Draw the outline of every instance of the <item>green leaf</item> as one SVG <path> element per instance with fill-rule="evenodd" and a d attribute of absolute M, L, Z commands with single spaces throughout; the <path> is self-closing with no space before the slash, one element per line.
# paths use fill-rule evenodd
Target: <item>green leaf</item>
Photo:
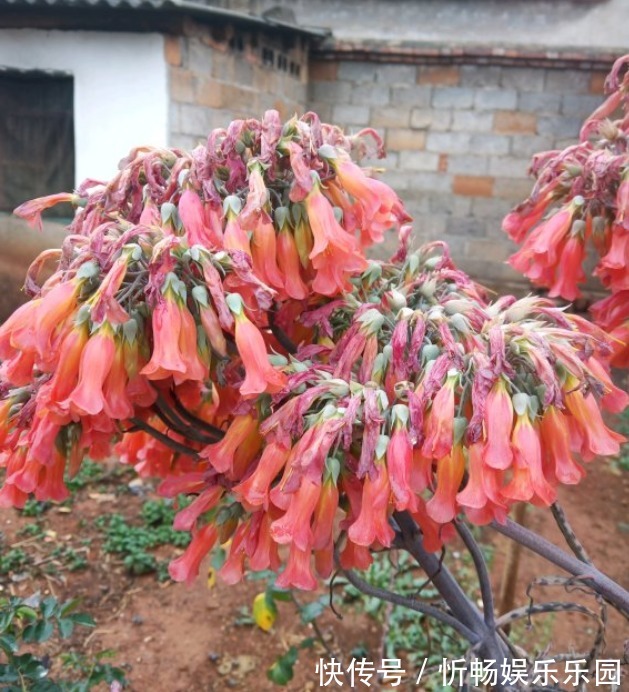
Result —
<path fill-rule="evenodd" d="M 292 600 L 291 591 L 287 589 L 283 589 L 278 587 L 272 586 L 274 587 L 270 587 L 269 592 L 272 598 L 277 601 L 283 602 L 287 602 Z"/>
<path fill-rule="evenodd" d="M 300 608 L 300 614 L 302 622 L 305 624 L 309 623 L 313 621 L 323 613 L 325 609 L 325 604 L 321 601 L 318 600 L 307 604 Z"/>
<path fill-rule="evenodd" d="M 32 608 L 27 606 L 21 606 L 16 609 L 16 616 L 21 618 L 25 618 L 31 620 L 36 620 L 38 616 L 36 611 Z"/>
<path fill-rule="evenodd" d="M 44 618 L 47 619 L 51 617 L 55 610 L 58 604 L 57 600 L 52 596 L 46 598 L 41 602 L 40 607 L 41 612 Z"/>
<path fill-rule="evenodd" d="M 77 613 L 70 616 L 69 620 L 70 619 L 76 624 L 88 627 L 95 627 L 96 624 L 92 616 L 86 613 Z"/>
<path fill-rule="evenodd" d="M 298 657 L 298 651 L 296 647 L 290 647 L 287 653 L 279 657 L 271 667 L 267 671 L 267 678 L 274 683 L 280 685 L 285 685 L 292 680 L 294 673 L 293 669 Z"/>
<path fill-rule="evenodd" d="M 59 614 L 60 618 L 65 618 L 78 607 L 80 600 L 77 598 L 68 601 L 63 604 L 60 609 Z"/>
<path fill-rule="evenodd" d="M 0 636 L 0 648 L 7 653 L 16 653 L 19 648 L 15 637 L 10 634 L 4 634 Z"/>
<path fill-rule="evenodd" d="M 60 636 L 64 639 L 68 638 L 72 633 L 74 629 L 74 622 L 69 618 L 60 618 L 57 623 L 58 625 Z"/>
<path fill-rule="evenodd" d="M 15 682 L 19 680 L 19 676 L 18 672 L 14 666 L 4 664 L 0 664 L 0 683 L 6 683 Z"/>
<path fill-rule="evenodd" d="M 54 626 L 52 622 L 40 620 L 27 626 L 23 631 L 23 641 L 28 642 L 41 643 L 47 641 L 52 635 L 54 631 Z"/>

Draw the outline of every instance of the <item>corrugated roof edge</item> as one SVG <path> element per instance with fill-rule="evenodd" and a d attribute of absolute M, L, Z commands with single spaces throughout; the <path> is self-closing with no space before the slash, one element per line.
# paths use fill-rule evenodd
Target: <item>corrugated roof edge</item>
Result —
<path fill-rule="evenodd" d="M 274 17 L 254 15 L 187 0 L 0 0 L 0 8 L 26 8 L 30 9 L 43 8 L 47 9 L 56 7 L 63 8 L 111 10 L 131 10 L 140 12 L 157 13 L 165 11 L 176 11 L 198 17 L 221 19 L 243 25 L 256 26 L 260 28 L 275 28 L 285 31 L 295 32 L 319 39 L 329 37 L 331 33 L 330 29 L 316 27 L 302 26 Z"/>

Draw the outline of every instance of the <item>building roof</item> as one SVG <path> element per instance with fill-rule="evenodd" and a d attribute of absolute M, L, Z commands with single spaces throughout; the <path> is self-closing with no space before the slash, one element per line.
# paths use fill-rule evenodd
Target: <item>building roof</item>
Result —
<path fill-rule="evenodd" d="M 210 0 L 0 0 L 0 14 L 13 13 L 25 20 L 28 16 L 32 21 L 36 14 L 63 18 L 64 14 L 70 11 L 86 15 L 90 13 L 107 14 L 120 13 L 131 14 L 145 18 L 156 18 L 162 15 L 187 15 L 200 20 L 228 23 L 251 28 L 270 29 L 301 34 L 315 38 L 323 38 L 330 35 L 330 30 L 297 24 L 293 13 L 289 11 L 269 11 L 259 15 L 219 7 Z M 33 26 L 27 19 L 23 26 Z"/>

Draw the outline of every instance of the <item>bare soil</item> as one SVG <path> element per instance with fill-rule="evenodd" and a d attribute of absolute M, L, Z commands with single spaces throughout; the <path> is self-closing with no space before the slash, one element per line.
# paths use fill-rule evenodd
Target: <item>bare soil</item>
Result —
<path fill-rule="evenodd" d="M 251 624 L 240 624 L 243 607 L 249 608 L 256 593 L 262 589 L 259 582 L 248 581 L 232 588 L 219 582 L 210 589 L 204 572 L 192 587 L 158 582 L 154 575 L 129 577 L 120 561 L 102 551 L 102 534 L 94 525 L 95 517 L 115 511 L 131 518 L 136 516 L 144 499 L 127 492 L 117 493 L 115 488 L 99 488 L 99 493 L 89 486 L 79 492 L 71 508 L 53 507 L 39 520 L 47 532 L 45 539 L 29 540 L 18 532 L 34 520 L 12 510 L 0 510 L 3 552 L 15 545 L 42 558 L 41 568 L 0 577 L 3 592 L 26 596 L 38 590 L 65 599 L 80 596 L 83 610 L 92 614 L 98 624 L 94 630 L 77 633 L 69 644 L 74 649 L 91 653 L 108 649 L 116 651 L 112 662 L 125 668 L 131 691 L 204 692 L 229 689 L 261 691 L 280 689 L 265 678 L 267 668 L 291 646 L 312 635 L 311 626 L 302 624 L 292 603 L 281 603 L 279 615 L 273 630 L 267 634 Z M 616 471 L 607 464 L 594 463 L 581 486 L 562 489 L 561 500 L 567 514 L 597 566 L 629 589 L 629 474 Z M 324 613 L 319 620 L 322 631 L 333 649 L 338 644 L 346 653 L 359 644 L 367 648 L 373 661 L 380 661 L 381 627 L 366 615 L 346 607 L 341 621 L 331 612 Z M 531 630 L 521 625 L 519 635 L 550 651 L 588 650 L 593 631 L 591 623 L 580 614 L 556 615 Z M 327 656 L 321 647 L 301 651 L 293 680 L 284 690 L 319 690 L 315 666 L 320 656 Z M 51 550 L 49 544 L 77 546 L 87 554 L 88 568 L 71 572 L 61 563 L 47 575 L 42 569 Z M 524 550 L 522 557 L 517 589 L 517 605 L 527 604 L 526 587 L 536 576 L 558 574 L 556 569 Z M 612 614 L 608 630 L 606 658 L 622 658 L 629 629 L 624 619 Z M 564 542 L 548 511 L 531 508 L 526 516 L 528 525 L 561 547 Z M 508 541 L 486 529 L 483 538 L 496 547 L 491 573 L 498 589 Z M 537 600 L 560 600 L 566 596 L 562 589 L 548 587 L 534 592 Z M 177 555 L 176 547 L 159 553 L 164 558 Z M 129 477 L 115 481 L 125 487 Z"/>

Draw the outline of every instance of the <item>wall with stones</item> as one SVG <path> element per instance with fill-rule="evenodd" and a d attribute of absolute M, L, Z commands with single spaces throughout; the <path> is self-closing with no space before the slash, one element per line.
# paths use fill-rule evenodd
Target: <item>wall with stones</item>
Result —
<path fill-rule="evenodd" d="M 32 229 L 22 220 L 8 214 L 0 213 L 0 246 L 2 250 L 0 254 L 0 323 L 5 320 L 18 305 L 25 301 L 26 297 L 22 290 L 27 269 L 34 259 L 46 248 L 60 247 L 65 235 L 62 222 L 45 222 L 42 232 Z M 44 280 L 47 276 L 43 274 L 39 279 Z"/>
<path fill-rule="evenodd" d="M 321 117 L 354 132 L 364 127 L 373 127 L 383 136 L 389 155 L 380 165 L 386 168 L 382 178 L 396 189 L 414 216 L 417 242 L 444 238 L 450 245 L 455 260 L 476 278 L 490 284 L 523 285 L 522 278 L 504 262 L 515 247 L 500 230 L 500 220 L 509 209 L 529 194 L 532 183 L 527 173 L 531 155 L 539 151 L 564 147 L 573 142 L 585 117 L 600 103 L 605 73 L 591 70 L 462 64 L 438 65 L 319 60 L 310 64 L 309 108 L 318 112 Z"/>
<path fill-rule="evenodd" d="M 215 28 L 189 23 L 183 36 L 165 36 L 165 57 L 168 65 L 171 102 L 170 109 L 170 144 L 190 149 L 205 139 L 210 131 L 217 127 L 226 127 L 233 118 L 260 117 L 267 109 L 277 109 L 285 119 L 296 113 L 303 113 L 306 107 L 308 72 L 308 44 L 301 36 L 267 35 L 255 32 L 233 31 L 228 28 Z"/>

